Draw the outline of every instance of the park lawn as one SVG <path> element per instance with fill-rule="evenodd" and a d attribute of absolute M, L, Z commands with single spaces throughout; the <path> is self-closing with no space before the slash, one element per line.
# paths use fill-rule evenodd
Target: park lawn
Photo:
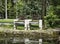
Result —
<path fill-rule="evenodd" d="M 9 25 L 2 25 L 0 26 L 1 28 L 10 29 L 14 29 L 14 28 L 13 24 Z M 17 30 L 24 30 L 25 29 L 24 25 L 17 25 Z M 31 30 L 38 30 L 39 29 L 38 25 L 31 25 Z"/>
<path fill-rule="evenodd" d="M 31 30 L 38 30 L 39 29 L 39 25 L 38 24 L 35 24 L 30 26 L 31 28 Z"/>
<path fill-rule="evenodd" d="M 34 22 L 38 22 L 40 20 L 31 20 Z"/>
<path fill-rule="evenodd" d="M 13 23 L 14 21 L 14 19 L 0 19 L 0 23 Z M 13 24 L 9 25 L 1 25 L 0 27 L 4 28 L 8 28 L 11 29 L 12 28 L 13 29 L 14 28 Z M 38 26 L 39 25 L 31 25 L 31 30 L 34 30 L 39 29 Z M 24 26 L 22 25 L 20 25 L 16 27 L 18 28 L 16 29 L 20 30 L 24 30 Z M 19 22 L 23 22 L 25 20 L 18 20 L 20 21 L 16 21 Z M 32 20 L 35 21 L 39 21 L 37 20 Z"/>
<path fill-rule="evenodd" d="M 14 21 L 14 19 L 0 19 L 0 23 L 5 23 L 3 22 L 10 23 Z"/>
<path fill-rule="evenodd" d="M 0 19 L 0 23 L 5 23 L 3 22 L 7 23 L 11 23 L 14 22 L 14 19 Z M 23 22 L 25 20 L 18 20 L 20 21 L 16 21 L 19 22 Z"/>
<path fill-rule="evenodd" d="M 17 29 L 20 30 L 24 30 L 24 27 L 22 26 L 17 26 Z"/>
<path fill-rule="evenodd" d="M 0 19 L 0 23 L 6 23 L 4 22 L 9 23 L 15 22 L 14 21 L 14 19 Z M 24 22 L 24 20 L 18 20 L 20 21 L 16 21 L 19 22 Z"/>
<path fill-rule="evenodd" d="M 9 25 L 0 25 L 0 28 L 7 29 L 14 29 L 14 28 L 13 24 Z M 21 26 L 17 26 L 17 30 L 24 30 L 24 26 L 20 25 Z"/>
<path fill-rule="evenodd" d="M 0 19 L 0 23 L 5 23 L 3 22 L 9 23 L 14 22 L 14 19 Z M 18 20 L 20 21 L 16 21 L 19 22 L 24 22 L 24 20 Z M 32 20 L 33 22 L 37 22 L 39 20 Z"/>
<path fill-rule="evenodd" d="M 0 25 L 0 28 L 9 29 L 13 29 L 13 25 L 12 24 L 10 25 Z"/>

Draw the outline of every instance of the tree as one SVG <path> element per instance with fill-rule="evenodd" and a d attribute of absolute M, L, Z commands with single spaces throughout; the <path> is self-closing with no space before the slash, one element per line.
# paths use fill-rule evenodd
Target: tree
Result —
<path fill-rule="evenodd" d="M 7 19 L 8 18 L 7 15 L 7 0 L 5 0 L 5 18 Z"/>
<path fill-rule="evenodd" d="M 52 27 L 57 27 L 58 26 L 60 21 L 59 18 L 60 17 L 59 12 L 59 7 L 60 9 L 59 5 L 60 3 L 59 2 L 60 0 L 49 0 L 49 5 L 47 9 L 48 10 L 45 17 L 47 21 L 45 22 L 48 23 L 49 26 Z"/>
<path fill-rule="evenodd" d="M 0 15 L 2 15 L 1 18 L 4 18 L 5 8 L 3 7 L 5 7 L 4 3 L 5 5 L 5 1 L 4 0 L 0 0 Z"/>
<path fill-rule="evenodd" d="M 49 9 L 46 16 L 45 15 L 46 22 L 49 27 L 54 27 L 57 19 L 58 19 L 57 15 L 55 13 L 54 15 L 54 10 L 53 6 L 49 6 Z"/>

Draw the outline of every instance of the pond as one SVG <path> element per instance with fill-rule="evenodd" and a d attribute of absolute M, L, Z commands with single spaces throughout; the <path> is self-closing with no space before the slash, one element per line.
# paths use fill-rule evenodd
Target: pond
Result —
<path fill-rule="evenodd" d="M 44 41 L 46 42 L 39 43 L 39 41 L 34 40 L 30 40 L 26 42 L 21 40 L 19 40 L 21 41 L 17 40 L 11 39 L 13 40 L 0 40 L 0 44 L 57 44 L 53 42 L 49 42 L 51 43 Z"/>

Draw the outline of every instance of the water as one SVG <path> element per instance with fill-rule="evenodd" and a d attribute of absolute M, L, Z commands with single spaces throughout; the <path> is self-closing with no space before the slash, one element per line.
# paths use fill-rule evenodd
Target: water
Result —
<path fill-rule="evenodd" d="M 37 41 L 30 41 L 26 43 L 23 41 L 24 42 L 19 41 L 21 42 L 13 42 L 12 40 L 8 41 L 4 40 L 0 40 L 0 44 L 39 44 L 39 42 Z M 54 43 L 44 42 L 46 43 L 41 43 L 44 44 L 56 44 Z"/>
<path fill-rule="evenodd" d="M 0 44 L 40 44 L 39 40 L 32 40 L 28 38 L 29 39 L 23 38 L 25 39 L 19 38 L 22 36 L 18 37 L 8 37 L 6 38 L 5 36 L 5 39 L 3 35 L 0 36 L 1 38 L 0 39 Z M 55 44 L 55 41 L 51 41 L 49 42 L 45 40 L 45 41 L 46 42 L 42 41 L 42 44 Z M 1 36 L 2 36 L 3 37 L 1 37 Z"/>
<path fill-rule="evenodd" d="M 39 44 L 39 42 L 37 41 L 29 41 L 25 43 L 25 41 L 20 40 L 20 43 L 19 40 L 13 39 L 11 40 L 0 40 L 0 44 Z"/>

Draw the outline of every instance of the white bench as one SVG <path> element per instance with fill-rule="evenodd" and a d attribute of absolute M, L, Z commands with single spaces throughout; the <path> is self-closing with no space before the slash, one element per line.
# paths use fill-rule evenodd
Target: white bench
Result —
<path fill-rule="evenodd" d="M 41 31 L 42 27 L 42 20 L 40 20 L 37 22 L 31 22 L 33 20 L 29 19 L 25 19 L 24 22 L 15 22 L 19 20 L 17 19 L 15 19 L 14 22 L 14 29 L 16 29 L 15 23 L 22 24 L 20 23 L 24 24 L 25 30 L 30 30 L 30 24 L 29 26 L 30 23 L 33 24 L 39 24 L 39 28 Z"/>
<path fill-rule="evenodd" d="M 29 25 L 32 20 L 30 19 L 26 19 L 25 22 L 25 30 L 30 30 L 30 25 Z"/>

